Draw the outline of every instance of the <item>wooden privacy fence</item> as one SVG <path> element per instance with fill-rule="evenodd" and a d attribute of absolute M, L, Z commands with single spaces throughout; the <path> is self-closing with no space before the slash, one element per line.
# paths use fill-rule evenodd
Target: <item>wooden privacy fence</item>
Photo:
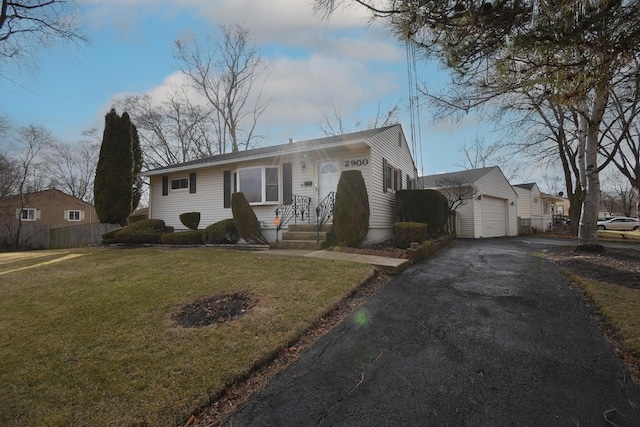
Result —
<path fill-rule="evenodd" d="M 49 238 L 50 226 L 47 224 L 32 224 L 23 222 L 19 228 L 19 223 L 0 223 L 0 246 L 8 248 L 14 248 L 16 236 L 19 234 L 19 239 L 18 246 L 23 249 L 47 249 L 49 245 Z"/>
<path fill-rule="evenodd" d="M 59 249 L 83 247 L 101 244 L 102 234 L 120 227 L 118 225 L 97 223 L 92 223 L 73 226 L 56 228 L 51 228 L 49 235 L 49 249 Z"/>

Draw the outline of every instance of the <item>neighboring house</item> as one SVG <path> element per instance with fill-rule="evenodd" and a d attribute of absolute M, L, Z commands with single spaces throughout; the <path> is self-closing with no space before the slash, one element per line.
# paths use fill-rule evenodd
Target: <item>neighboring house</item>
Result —
<path fill-rule="evenodd" d="M 490 167 L 419 177 L 419 184 L 425 189 L 432 189 L 439 190 L 452 183 L 462 184 L 475 187 L 475 191 L 472 198 L 466 201 L 456 209 L 456 233 L 459 238 L 486 238 L 491 237 L 514 236 L 518 235 L 518 228 L 516 210 L 516 204 L 517 194 L 498 166 Z"/>
<path fill-rule="evenodd" d="M 543 218 L 544 207 L 543 206 L 542 194 L 536 183 L 515 184 L 513 187 L 518 196 L 517 201 L 517 215 L 519 219 L 520 233 L 526 234 L 547 231 L 551 226 L 551 218 L 548 206 L 547 209 L 547 218 Z"/>
<path fill-rule="evenodd" d="M 49 189 L 43 191 L 28 193 L 22 196 L 16 195 L 6 197 L 0 200 L 0 207 L 1 213 L 0 221 L 7 223 L 16 223 L 20 221 L 24 224 L 44 224 L 54 227 L 58 227 L 91 223 L 99 221 L 93 205 L 76 198 L 56 189 Z"/>
<path fill-rule="evenodd" d="M 554 224 L 554 215 L 556 215 L 556 211 L 564 212 L 564 206 L 556 203 L 563 203 L 564 199 L 560 197 L 542 193 L 536 183 L 527 183 L 512 186 L 518 195 L 517 206 L 517 214 L 519 219 L 520 233 L 525 234 L 550 231 Z"/>
<path fill-rule="evenodd" d="M 293 203 L 307 212 L 302 221 L 316 224 L 316 208 L 323 213 L 325 208 L 332 209 L 332 202 L 341 172 L 355 169 L 361 171 L 367 188 L 371 213 L 367 242 L 379 242 L 392 237 L 392 225 L 396 221 L 395 202 L 395 190 L 416 188 L 417 171 L 401 125 L 387 127 L 328 137 L 273 146 L 219 155 L 143 172 L 150 179 L 149 218 L 160 219 L 177 230 L 184 229 L 179 219 L 179 214 L 195 211 L 201 213 L 200 228 L 231 217 L 231 196 L 232 192 L 243 192 L 261 223 L 264 237 L 271 243 L 277 240 L 275 221 L 276 209 L 280 214 Z"/>
<path fill-rule="evenodd" d="M 569 209 L 570 203 L 568 199 L 558 195 L 554 195 L 546 193 L 542 193 L 543 207 L 543 216 L 549 216 L 548 220 L 554 225 L 565 224 L 561 221 L 569 218 Z"/>
<path fill-rule="evenodd" d="M 19 234 L 19 246 L 26 248 L 48 248 L 50 241 L 50 229 L 94 223 L 99 221 L 93 205 L 76 198 L 56 189 L 50 189 L 42 191 L 5 197 L 0 200 L 0 246 L 12 246 Z"/>

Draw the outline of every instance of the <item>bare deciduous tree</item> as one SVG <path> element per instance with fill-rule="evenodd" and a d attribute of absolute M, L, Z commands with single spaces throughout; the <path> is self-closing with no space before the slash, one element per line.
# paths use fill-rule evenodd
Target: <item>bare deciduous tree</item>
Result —
<path fill-rule="evenodd" d="M 331 114 L 325 110 L 321 110 L 322 117 L 317 125 L 320 131 L 326 136 L 333 136 L 361 130 L 373 129 L 387 126 L 398 123 L 399 104 L 396 104 L 388 109 L 383 109 L 379 102 L 374 115 L 364 123 L 360 121 L 355 122 L 353 127 L 346 125 L 342 114 L 334 105 Z"/>
<path fill-rule="evenodd" d="M 86 41 L 85 37 L 79 33 L 77 19 L 78 13 L 73 0 L 2 0 L 0 7 L 0 70 L 2 63 L 12 62 L 16 63 L 25 62 L 34 63 L 33 58 L 37 50 L 58 41 L 77 43 Z M 0 75 L 6 77 L 6 75 L 0 71 Z"/>
<path fill-rule="evenodd" d="M 190 100 L 185 87 L 175 87 L 166 94 L 164 101 L 156 102 L 148 94 L 127 96 L 117 101 L 118 108 L 128 111 L 138 130 L 144 154 L 145 165 L 149 168 L 154 168 L 176 164 L 225 152 L 218 144 L 213 142 L 214 135 L 211 109 L 195 104 Z"/>
<path fill-rule="evenodd" d="M 557 2 L 550 8 L 548 1 L 526 0 L 514 2 L 462 2 L 455 0 L 418 2 L 358 0 L 315 0 L 317 10 L 329 16 L 339 5 L 355 3 L 367 8 L 375 19 L 382 18 L 389 22 L 398 37 L 416 44 L 427 56 L 436 57 L 454 72 L 453 83 L 462 89 L 472 91 L 477 100 L 460 105 L 466 112 L 472 106 L 496 102 L 508 103 L 518 91 L 547 91 L 578 114 L 577 161 L 582 198 L 582 210 L 578 233 L 579 249 L 599 249 L 596 230 L 600 193 L 598 149 L 602 121 L 608 104 L 610 90 L 620 72 L 640 54 L 640 43 L 638 3 L 633 1 L 589 2 L 589 7 L 578 7 L 572 2 L 567 3 Z"/>
<path fill-rule="evenodd" d="M 176 40 L 175 57 L 182 71 L 189 79 L 194 88 L 204 96 L 214 111 L 212 118 L 217 140 L 220 144 L 219 152 L 223 153 L 228 149 L 233 152 L 249 149 L 260 137 L 256 132 L 256 126 L 268 103 L 263 101 L 260 79 L 265 77 L 266 65 L 259 51 L 252 42 L 249 31 L 239 25 L 220 27 L 220 38 L 214 46 L 209 45 L 203 49 L 197 41 Z"/>
<path fill-rule="evenodd" d="M 0 200 L 14 193 L 16 184 L 18 179 L 18 171 L 16 162 L 11 159 L 0 152 Z"/>
<path fill-rule="evenodd" d="M 441 180 L 437 181 L 438 191 L 444 195 L 447 199 L 450 213 L 454 211 L 465 204 L 466 202 L 474 199 L 478 193 L 478 189 L 473 184 L 458 178 L 444 178 Z"/>
<path fill-rule="evenodd" d="M 608 171 L 603 177 L 603 185 L 602 204 L 604 211 L 614 215 L 629 216 L 638 216 L 636 195 L 635 190 L 626 177 L 618 169 L 614 169 Z"/>
<path fill-rule="evenodd" d="M 44 152 L 42 156 L 43 160 L 41 168 L 48 174 L 48 187 L 56 188 L 70 195 L 89 203 L 93 203 L 93 184 L 100 146 L 91 140 L 83 140 L 75 144 L 53 143 Z"/>
<path fill-rule="evenodd" d="M 28 194 L 34 192 L 44 189 L 45 175 L 39 165 L 40 157 L 44 150 L 50 148 L 55 141 L 49 131 L 40 126 L 30 125 L 18 130 L 16 140 L 12 147 L 16 161 L 17 171 L 17 178 L 15 186 L 15 190 L 20 199 L 18 214 L 18 225 L 14 237 L 14 247 L 17 249 L 20 243 L 20 236 L 22 225 L 22 212 L 28 202 Z"/>
<path fill-rule="evenodd" d="M 637 204 L 634 210 L 639 213 L 640 205 L 640 61 L 636 60 L 627 77 L 612 89 L 610 99 L 610 112 L 605 116 L 603 126 L 603 141 L 600 145 L 600 150 L 604 157 L 610 160 L 620 172 L 628 181 L 634 192 L 634 199 Z"/>

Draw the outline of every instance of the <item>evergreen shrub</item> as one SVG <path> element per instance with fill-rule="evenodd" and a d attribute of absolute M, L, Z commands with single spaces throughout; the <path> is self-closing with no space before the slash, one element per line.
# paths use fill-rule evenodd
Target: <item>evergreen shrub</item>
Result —
<path fill-rule="evenodd" d="M 149 219 L 138 221 L 125 227 L 102 234 L 102 244 L 109 244 L 121 243 L 134 244 L 157 244 L 161 243 L 161 235 L 171 233 L 175 230 L 170 226 L 166 226 L 164 221 L 159 219 Z"/>
<path fill-rule="evenodd" d="M 421 243 L 427 239 L 427 224 L 419 222 L 398 222 L 393 225 L 393 243 L 395 247 L 405 249 L 409 247 L 412 242 Z"/>
<path fill-rule="evenodd" d="M 333 217 L 334 230 L 338 244 L 350 247 L 359 247 L 362 243 L 368 234 L 370 211 L 368 195 L 365 183 L 361 172 L 357 170 L 351 170 L 347 171 L 343 171 L 338 182 L 335 199 Z"/>
<path fill-rule="evenodd" d="M 162 234 L 161 237 L 161 243 L 171 245 L 200 245 L 204 243 L 204 232 L 200 230 L 191 230 L 187 231 L 178 232 Z"/>
<path fill-rule="evenodd" d="M 197 230 L 200 222 L 201 216 L 200 212 L 189 212 L 178 215 L 182 224 L 191 230 Z"/>
<path fill-rule="evenodd" d="M 240 240 L 240 235 L 233 219 L 226 219 L 213 224 L 212 224 L 205 228 L 204 233 L 205 243 L 212 244 L 235 244 Z"/>
<path fill-rule="evenodd" d="M 446 196 L 435 190 L 400 190 L 396 192 L 396 209 L 399 222 L 418 222 L 428 224 L 428 235 L 433 236 L 438 236 L 445 233 L 445 227 L 447 219 L 449 215 L 449 206 Z"/>
<path fill-rule="evenodd" d="M 253 210 L 242 192 L 237 192 L 232 194 L 231 201 L 231 205 L 233 216 L 233 220 L 241 237 L 249 244 L 269 244 L 261 233 L 260 224 Z"/>

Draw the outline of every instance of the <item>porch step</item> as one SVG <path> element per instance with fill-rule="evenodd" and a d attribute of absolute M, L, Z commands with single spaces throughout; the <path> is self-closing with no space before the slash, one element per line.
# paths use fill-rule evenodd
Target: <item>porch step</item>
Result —
<path fill-rule="evenodd" d="M 315 233 L 317 229 L 316 224 L 288 224 L 288 232 L 311 232 Z M 322 227 L 321 232 L 330 232 L 333 228 L 332 224 L 326 224 Z"/>
<path fill-rule="evenodd" d="M 271 245 L 271 248 L 276 249 L 285 249 L 308 250 L 321 250 L 326 247 L 324 241 L 316 242 L 316 240 L 311 240 L 285 241 L 281 240 Z"/>
<path fill-rule="evenodd" d="M 320 250 L 328 246 L 327 240 L 328 234 L 332 232 L 332 224 L 323 225 L 322 231 L 318 235 L 316 225 L 314 224 L 293 224 L 288 226 L 288 231 L 281 232 L 281 239 L 271 246 L 276 249 L 295 249 L 316 250 Z"/>

